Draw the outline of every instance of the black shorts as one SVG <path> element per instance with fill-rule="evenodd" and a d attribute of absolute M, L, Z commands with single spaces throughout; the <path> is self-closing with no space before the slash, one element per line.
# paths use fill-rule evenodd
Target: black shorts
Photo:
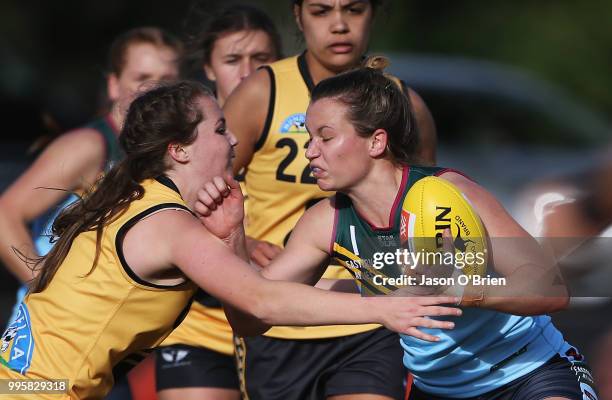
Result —
<path fill-rule="evenodd" d="M 495 390 L 482 395 L 464 400 L 540 400 L 552 397 L 562 397 L 574 400 L 597 400 L 597 396 L 591 370 L 584 361 L 576 361 L 573 357 L 567 358 L 559 355 L 555 355 L 543 365 L 535 370 Z M 412 384 L 409 400 L 447 400 L 448 398 L 434 396 L 421 391 Z M 576 351 L 575 355 L 579 355 Z"/>
<path fill-rule="evenodd" d="M 184 345 L 173 345 L 158 348 L 155 353 L 156 375 L 156 386 L 157 392 L 166 389 L 195 387 L 239 389 L 239 381 L 234 357 L 217 352 L 209 349 Z"/>
<path fill-rule="evenodd" d="M 382 328 L 343 337 L 324 339 L 292 340 L 277 339 L 262 336 L 240 339 L 236 351 L 239 366 L 243 399 L 248 400 L 307 400 L 324 399 L 330 396 L 365 393 L 383 395 L 396 399 L 403 399 L 406 371 L 402 361 L 403 351 L 397 334 Z"/>

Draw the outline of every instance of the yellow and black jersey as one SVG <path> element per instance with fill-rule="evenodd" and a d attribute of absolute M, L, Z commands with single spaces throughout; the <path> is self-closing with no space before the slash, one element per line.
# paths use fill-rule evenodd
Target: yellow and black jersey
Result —
<path fill-rule="evenodd" d="M 249 195 L 248 210 L 249 222 L 246 227 L 248 236 L 281 246 L 285 244 L 291 231 L 306 209 L 321 199 L 334 194 L 320 190 L 310 170 L 308 160 L 304 157 L 308 136 L 305 126 L 305 115 L 309 102 L 313 82 L 303 55 L 287 58 L 264 67 L 269 73 L 271 84 L 271 95 L 264 130 L 256 146 L 255 152 L 246 172 L 246 189 Z M 378 325 L 361 325 L 357 326 L 295 327 L 275 327 L 266 333 L 266 336 L 289 339 L 307 339 L 343 336 L 373 329 Z M 323 277 L 330 278 L 351 278 L 350 274 L 339 267 L 331 266 Z"/>
<path fill-rule="evenodd" d="M 142 183 L 145 190 L 143 198 L 132 202 L 127 211 L 103 229 L 100 257 L 96 267 L 92 269 L 96 245 L 96 233 L 92 231 L 81 233 L 74 240 L 69 252 L 49 284 L 42 292 L 29 294 L 19 306 L 19 314 L 2 337 L 0 378 L 25 379 L 67 379 L 69 398 L 99 399 L 103 397 L 113 385 L 113 375 L 142 359 L 144 352 L 157 346 L 177 326 L 189 307 L 196 287 L 189 281 L 173 286 L 160 285 L 144 281 L 133 272 L 123 257 L 122 248 L 123 239 L 129 228 L 142 219 L 160 210 L 167 209 L 188 210 L 175 185 L 167 178 L 163 177 L 158 180 L 147 180 Z M 56 400 L 58 395 L 46 395 Z M 32 394 L 27 398 L 38 398 Z"/>

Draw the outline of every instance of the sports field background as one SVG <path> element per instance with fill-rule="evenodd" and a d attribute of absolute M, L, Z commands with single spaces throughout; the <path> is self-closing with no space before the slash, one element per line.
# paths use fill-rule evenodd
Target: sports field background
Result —
<path fill-rule="evenodd" d="M 468 169 L 473 177 L 482 182 L 497 181 L 495 191 L 513 213 L 521 208 L 519 194 L 530 185 L 587 169 L 612 141 L 610 126 L 612 111 L 612 50 L 612 2 L 604 0 L 485 1 L 395 0 L 379 11 L 369 50 L 374 53 L 394 52 L 398 59 L 405 56 L 406 77 L 414 77 L 415 82 L 406 81 L 420 92 L 431 108 L 440 131 L 440 165 Z M 52 133 L 43 122 L 43 114 L 50 116 L 59 130 L 68 130 L 86 121 L 101 108 L 105 68 L 104 59 L 110 40 L 119 32 L 139 25 L 158 25 L 179 34 L 192 32 L 196 22 L 215 1 L 108 0 L 103 2 L 66 0 L 60 2 L 7 0 L 0 3 L 0 115 L 3 126 L 0 141 L 0 192 L 33 158 L 26 151 L 37 136 Z M 555 317 L 558 327 L 591 358 L 602 357 L 601 338 L 611 330 L 612 301 L 601 301 L 576 305 Z M 273 16 L 283 34 L 285 54 L 290 55 L 302 47 L 291 14 L 289 0 L 248 1 L 259 5 Z M 3 268 L 0 272 L 0 324 L 8 317 L 16 282 Z M 459 69 L 470 75 L 471 91 L 449 79 Z M 506 87 L 520 88 L 520 94 L 483 93 L 501 82 Z M 526 182 L 518 170 L 522 167 L 532 173 L 533 182 Z M 536 166 L 527 164 L 542 156 L 546 161 Z M 471 69 L 477 66 L 493 72 L 489 75 Z M 504 152 L 492 153 L 507 145 Z"/>

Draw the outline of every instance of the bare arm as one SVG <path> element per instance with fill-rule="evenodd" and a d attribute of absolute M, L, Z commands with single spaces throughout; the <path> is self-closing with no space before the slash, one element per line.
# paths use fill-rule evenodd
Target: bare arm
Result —
<path fill-rule="evenodd" d="M 168 275 L 174 265 L 199 286 L 222 301 L 225 307 L 236 309 L 240 312 L 227 314 L 231 324 L 238 335 L 254 335 L 263 332 L 271 325 L 296 325 L 301 326 L 339 324 L 381 323 L 393 330 L 413 335 L 414 325 L 429 327 L 450 327 L 449 323 L 423 318 L 422 315 L 441 315 L 449 312 L 447 307 L 423 307 L 417 302 L 392 297 L 376 298 L 365 298 L 355 294 L 335 293 L 317 289 L 298 283 L 268 280 L 264 278 L 248 264 L 232 253 L 226 243 L 212 234 L 196 219 L 184 211 L 164 210 L 139 222 L 127 233 L 123 246 L 124 254 L 134 272 L 147 280 L 160 275 Z M 454 298 L 438 298 L 434 304 L 453 302 Z M 434 338 L 416 331 L 422 338 Z M 452 309 L 453 316 L 460 310 Z"/>
<path fill-rule="evenodd" d="M 238 144 L 235 148 L 236 157 L 233 163 L 234 173 L 237 174 L 250 163 L 255 150 L 255 146 L 262 133 L 267 115 L 270 98 L 270 79 L 267 71 L 263 70 L 258 70 L 252 74 L 235 89 L 225 102 L 223 109 L 229 130 L 235 135 L 238 140 Z"/>
<path fill-rule="evenodd" d="M 90 129 L 79 129 L 61 136 L 50 145 L 23 175 L 18 178 L 0 197 L 0 259 L 15 276 L 23 282 L 33 279 L 32 272 L 27 266 L 15 253 L 11 247 L 15 247 L 28 257 L 36 256 L 27 224 L 57 204 L 67 195 L 66 191 L 43 189 L 54 188 L 72 191 L 86 188 L 93 183 L 102 166 L 105 157 L 103 137 Z"/>
<path fill-rule="evenodd" d="M 253 288 L 248 288 L 244 305 L 234 302 L 235 298 L 225 297 L 214 292 L 215 288 L 202 287 L 222 300 L 227 300 L 226 315 L 241 335 L 259 333 L 272 324 L 316 325 L 341 323 L 350 324 L 381 321 L 392 330 L 398 330 L 426 340 L 436 340 L 433 336 L 417 331 L 416 326 L 447 328 L 453 327 L 451 323 L 424 318 L 428 315 L 456 315 L 460 310 L 437 306 L 457 300 L 453 297 L 404 300 L 398 303 L 392 298 L 367 299 L 355 294 L 333 293 L 287 282 L 268 280 L 249 267 L 247 272 L 256 274 L 256 278 L 246 275 L 247 279 L 255 279 Z M 285 251 L 296 257 L 282 258 L 269 272 L 275 279 L 288 278 L 313 284 L 322 272 L 321 261 L 328 259 L 327 248 L 333 226 L 333 210 L 328 200 L 309 210 L 299 222 Z M 231 190 L 224 196 L 223 190 L 211 189 L 210 185 L 205 185 L 205 193 L 199 193 L 195 207 L 206 227 L 219 236 L 224 237 L 230 232 L 242 232 L 241 214 L 242 198 L 238 184 L 229 175 L 226 179 Z M 368 304 L 376 314 L 358 312 L 355 316 L 348 317 L 335 314 L 346 310 L 351 303 L 357 308 Z M 226 267 L 229 248 L 225 248 L 219 256 Z M 181 254 L 198 254 L 201 252 L 185 250 Z M 394 307 L 405 308 L 399 315 Z M 199 285 L 207 284 L 192 277 Z M 231 277 L 224 284 L 235 282 Z M 253 309 L 258 303 L 263 309 Z M 250 301 L 260 298 L 262 303 Z M 141 241 L 137 243 L 150 243 L 155 241 Z M 229 297 L 237 294 L 225 293 Z M 324 312 L 317 307 L 327 308 Z M 326 229 L 329 235 L 322 235 Z M 155 260 L 164 259 L 156 256 Z M 255 320 L 248 315 L 255 315 Z M 224 186 L 219 183 L 216 188 Z M 263 282 L 255 283 L 262 278 Z M 404 323 L 409 325 L 397 326 Z M 297 316 L 293 312 L 302 314 Z"/>
<path fill-rule="evenodd" d="M 270 80 L 268 72 L 264 70 L 258 70 L 252 74 L 234 90 L 225 103 L 223 109 L 229 130 L 238 138 L 238 144 L 235 148 L 236 157 L 233 163 L 234 173 L 237 174 L 250 163 L 255 151 L 256 144 L 262 135 L 270 101 Z M 271 243 L 247 237 L 247 249 L 252 261 L 264 268 L 281 252 L 282 248 Z"/>
<path fill-rule="evenodd" d="M 315 285 L 326 269 L 329 256 L 329 246 L 332 236 L 334 217 L 334 210 L 331 203 L 332 199 L 328 198 L 321 201 L 307 210 L 300 219 L 293 230 L 289 240 L 283 251 L 261 272 L 264 277 L 275 280 L 285 280 Z"/>
<path fill-rule="evenodd" d="M 466 286 L 463 304 L 468 305 L 476 304 L 483 307 L 520 315 L 534 315 L 557 311 L 567 307 L 568 301 L 567 287 L 559 280 L 561 276 L 555 261 L 507 212 L 493 196 L 479 185 L 456 173 L 450 172 L 440 176 L 455 184 L 469 199 L 478 213 L 491 240 L 489 250 L 492 255 L 493 269 L 506 279 L 506 286 Z"/>
<path fill-rule="evenodd" d="M 583 241 L 598 234 L 612 223 L 612 184 L 612 160 L 604 165 L 600 166 L 589 172 L 590 178 L 586 183 L 585 193 L 574 201 L 555 205 L 545 212 L 544 227 L 544 235 L 551 238 L 560 237 L 572 238 L 577 247 Z M 568 241 L 563 241 L 564 247 L 557 249 L 560 257 L 576 248 L 567 245 Z M 580 240 L 573 238 L 585 238 Z M 556 245 L 553 239 L 552 244 Z"/>
<path fill-rule="evenodd" d="M 421 97 L 413 90 L 408 87 L 408 91 L 410 99 L 415 116 L 419 134 L 418 149 L 417 147 L 416 155 L 421 163 L 428 165 L 436 165 L 437 141 L 437 132 L 434 120 L 429 109 Z"/>

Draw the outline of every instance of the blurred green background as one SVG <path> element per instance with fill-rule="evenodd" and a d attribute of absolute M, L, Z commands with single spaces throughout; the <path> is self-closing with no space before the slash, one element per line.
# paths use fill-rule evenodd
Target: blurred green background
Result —
<path fill-rule="evenodd" d="M 434 113 L 440 137 L 439 161 L 443 165 L 457 167 L 491 189 L 515 215 L 520 215 L 520 190 L 535 180 L 558 174 L 574 173 L 594 161 L 603 144 L 610 141 L 609 129 L 612 112 L 612 0 L 493 0 L 386 0 L 386 5 L 378 12 L 370 46 L 370 52 L 451 57 L 445 73 L 456 73 L 454 62 L 464 57 L 495 62 L 518 69 L 535 78 L 532 92 L 523 86 L 520 90 L 542 101 L 539 112 L 530 112 L 535 103 L 523 102 L 523 109 L 503 98 L 476 99 L 452 92 L 420 91 Z M 38 136 L 49 133 L 41 115 L 48 114 L 57 122 L 57 132 L 78 126 L 99 112 L 104 99 L 106 54 L 110 43 L 117 34 L 135 26 L 154 25 L 163 27 L 181 36 L 193 31 L 212 9 L 225 5 L 227 1 L 183 0 L 130 0 L 80 1 L 4 0 L 0 3 L 0 117 L 3 129 L 0 141 L 0 192 L 22 171 L 33 156 L 26 157 L 28 143 Z M 570 339 L 592 355 L 600 353 L 595 341 L 605 329 L 612 329 L 608 316 L 612 311 L 612 302 L 587 309 L 579 308 L 559 314 L 556 321 Z M 292 16 L 291 0 L 241 1 L 260 6 L 273 17 L 283 35 L 285 55 L 301 52 L 302 44 Z M 17 282 L 0 267 L 0 324 L 8 315 Z M 559 133 L 573 124 L 570 130 L 580 139 L 599 126 L 599 142 L 589 153 L 573 146 L 581 141 Z M 536 83 L 552 83 L 549 97 L 538 96 Z M 498 90 L 481 76 L 469 77 L 486 87 Z M 501 83 L 512 88 L 515 82 L 502 77 Z M 561 97 L 573 100 L 560 105 L 556 100 Z M 567 149 L 552 150 L 560 141 Z M 543 123 L 546 118 L 556 120 L 556 124 Z M 552 115 L 546 106 L 561 115 Z M 608 280 L 601 280 L 609 288 Z"/>
<path fill-rule="evenodd" d="M 461 56 L 492 60 L 522 68 L 544 80 L 556 83 L 572 97 L 609 119 L 612 108 L 612 75 L 609 70 L 612 65 L 612 2 L 603 0 L 578 2 L 574 0 L 504 1 L 466 0 L 459 1 L 437 0 L 387 1 L 378 14 L 370 48 L 372 52 L 404 52 Z M 109 42 L 117 33 L 134 26 L 149 24 L 162 26 L 178 34 L 191 31 L 208 11 L 227 2 L 179 0 L 171 2 L 156 0 L 129 0 L 87 1 L 65 0 L 58 2 L 4 0 L 0 5 L 0 97 L 4 117 L 9 119 L 24 115 L 33 110 L 49 111 L 64 129 L 86 121 L 98 108 L 104 87 L 105 58 Z M 291 13 L 290 0 L 243 1 L 259 5 L 271 14 L 283 33 L 285 53 L 291 54 L 300 50 L 301 44 Z M 19 140 L 17 135 L 29 135 L 26 128 L 19 132 L 4 132 L 4 140 Z"/>

